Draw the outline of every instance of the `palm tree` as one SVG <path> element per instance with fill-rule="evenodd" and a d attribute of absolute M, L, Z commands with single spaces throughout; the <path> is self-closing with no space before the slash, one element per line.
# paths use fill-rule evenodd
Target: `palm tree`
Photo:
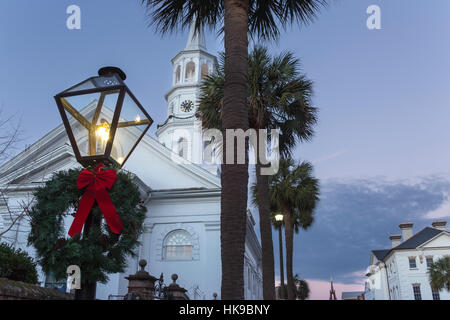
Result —
<path fill-rule="evenodd" d="M 294 58 L 292 53 L 286 52 L 272 58 L 268 53 L 266 48 L 256 46 L 249 55 L 249 72 L 248 109 L 250 128 L 257 130 L 262 129 L 279 129 L 281 136 L 279 140 L 280 151 L 284 156 L 288 156 L 294 145 L 299 141 L 309 140 L 313 133 L 312 127 L 316 122 L 316 108 L 311 107 L 312 83 L 299 73 L 299 60 Z M 253 187 L 253 203 L 258 206 L 260 219 L 260 229 L 262 249 L 263 292 L 264 299 L 274 299 L 274 259 L 271 227 L 272 223 L 269 197 L 268 176 L 261 174 L 261 170 L 264 165 L 257 153 L 256 176 L 256 183 Z M 202 86 L 202 93 L 197 116 L 201 119 L 203 128 L 222 128 L 222 110 L 225 80 L 224 67 L 224 57 L 222 53 L 217 72 L 206 79 Z M 258 133 L 257 139 L 261 138 Z"/>
<path fill-rule="evenodd" d="M 446 256 L 431 264 L 429 270 L 429 277 L 431 286 L 434 290 L 439 291 L 445 288 L 446 290 L 450 292 L 450 257 Z"/>
<path fill-rule="evenodd" d="M 258 0 L 141 0 L 148 10 L 151 21 L 162 34 L 188 26 L 193 20 L 198 29 L 203 25 L 213 28 L 219 26 L 224 33 L 225 61 L 225 82 L 223 103 L 222 130 L 233 129 L 239 129 L 247 130 L 249 126 L 247 107 L 248 68 L 247 64 L 248 52 L 248 34 L 265 39 L 278 38 L 280 31 L 280 27 L 284 28 L 294 22 L 307 23 L 313 20 L 320 7 L 326 4 L 326 0 L 276 0 L 272 1 Z M 222 164 L 221 185 L 221 241 L 222 273 L 221 292 L 222 299 L 244 299 L 244 287 L 243 272 L 245 241 L 245 229 L 247 201 L 248 166 L 247 161 L 246 164 Z M 222 153 L 226 160 L 226 147 Z"/>
<path fill-rule="evenodd" d="M 309 297 L 310 291 L 308 284 L 305 280 L 299 278 L 298 274 L 295 274 L 294 278 L 295 286 L 295 297 L 300 300 L 305 300 Z"/>
<path fill-rule="evenodd" d="M 286 270 L 288 299 L 291 300 L 295 299 L 295 280 L 293 274 L 293 239 L 294 229 L 307 228 L 312 224 L 314 211 L 319 198 L 319 184 L 318 179 L 314 178 L 312 174 L 313 168 L 311 164 L 307 162 L 303 162 L 299 164 L 295 164 L 293 160 L 289 158 L 281 160 L 278 173 L 269 177 L 270 200 L 272 208 L 284 214 L 285 235 L 286 249 Z"/>

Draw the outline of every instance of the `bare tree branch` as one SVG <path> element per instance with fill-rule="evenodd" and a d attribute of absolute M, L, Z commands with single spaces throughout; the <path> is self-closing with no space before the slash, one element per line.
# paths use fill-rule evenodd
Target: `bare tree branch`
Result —
<path fill-rule="evenodd" d="M 17 145 L 20 140 L 21 117 L 17 115 L 5 116 L 3 110 L 0 108 L 0 164 L 1 164 L 12 158 L 15 150 L 17 150 Z M 2 217 L 3 223 L 3 227 L 0 231 L 0 238 L 5 235 L 19 222 L 28 215 L 28 209 L 34 199 L 27 199 L 27 201 L 21 200 L 18 204 L 18 209 L 13 209 L 8 201 L 8 192 L 9 186 L 7 185 L 0 188 L 0 214 Z M 8 218 L 6 222 L 5 216 Z"/>

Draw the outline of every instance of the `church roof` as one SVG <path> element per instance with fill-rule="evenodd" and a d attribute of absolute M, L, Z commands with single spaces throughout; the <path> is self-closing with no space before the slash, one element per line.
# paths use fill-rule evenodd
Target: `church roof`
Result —
<path fill-rule="evenodd" d="M 205 188 L 205 192 L 209 194 L 210 189 L 215 192 L 220 186 L 220 178 L 198 165 L 188 162 L 179 163 L 173 160 L 179 156 L 174 153 L 148 134 L 145 134 L 124 168 L 133 172 L 142 182 L 153 190 L 168 189 L 174 189 Z M 74 157 L 64 126 L 60 125 L 26 149 L 18 154 L 12 159 L 0 165 L 0 187 L 14 185 L 22 188 L 35 186 L 51 176 L 52 172 L 63 170 L 79 166 Z M 79 112 L 85 115 L 91 108 L 91 104 Z"/>

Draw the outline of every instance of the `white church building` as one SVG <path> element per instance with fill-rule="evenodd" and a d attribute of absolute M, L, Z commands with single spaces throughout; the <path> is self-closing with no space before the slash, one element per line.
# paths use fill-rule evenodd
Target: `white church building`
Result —
<path fill-rule="evenodd" d="M 441 258 L 446 256 L 450 256 L 450 234 L 446 229 L 446 221 L 434 221 L 431 227 L 426 227 L 417 233 L 413 234 L 413 223 L 408 222 L 400 224 L 401 234 L 391 235 L 390 237 L 392 248 L 372 251 L 370 257 L 370 265 L 366 274 L 367 278 L 365 282 L 365 300 L 450 300 L 450 293 L 444 289 L 440 291 L 433 290 L 430 285 L 428 269 L 431 263 L 435 262 Z"/>
<path fill-rule="evenodd" d="M 136 258 L 129 258 L 128 266 L 124 273 L 110 275 L 107 284 L 97 284 L 97 299 L 107 299 L 112 295 L 124 295 L 127 291 L 128 282 L 124 277 L 137 272 L 139 259 L 146 259 L 148 263 L 146 270 L 157 278 L 162 272 L 167 283 L 173 273 L 179 274 L 178 283 L 188 291 L 189 299 L 213 299 L 213 294 L 217 293 L 220 300 L 221 283 L 220 216 L 221 184 L 217 165 L 201 165 L 203 141 L 196 139 L 187 139 L 180 132 L 188 132 L 193 137 L 197 121 L 195 115 L 198 104 L 202 77 L 214 71 L 217 66 L 217 60 L 215 56 L 207 52 L 203 32 L 197 32 L 191 27 L 186 47 L 173 58 L 173 84 L 165 97 L 167 101 L 167 118 L 156 130 L 157 140 L 146 134 L 126 163 L 124 169 L 135 174 L 148 211 L 139 249 Z M 0 231 L 11 224 L 10 210 L 20 211 L 23 204 L 32 201 L 32 193 L 57 171 L 79 167 L 63 125 L 61 124 L 11 160 L 0 167 L 0 188 L 6 196 L 0 203 Z M 246 299 L 262 299 L 261 247 L 254 230 L 255 222 L 248 209 L 244 272 Z M 24 216 L 1 238 L 0 242 L 7 242 L 24 249 L 34 256 L 34 248 L 26 246 L 29 229 L 28 220 Z M 39 269 L 39 280 L 42 286 L 53 281 Z M 66 233 L 73 218 L 68 216 L 66 223 Z M 176 161 L 181 156 L 190 161 Z M 175 245 L 179 250 L 171 250 Z"/>

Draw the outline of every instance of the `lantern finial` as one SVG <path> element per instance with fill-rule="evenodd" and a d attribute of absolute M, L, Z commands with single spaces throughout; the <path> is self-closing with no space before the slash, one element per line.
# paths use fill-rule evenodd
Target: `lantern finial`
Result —
<path fill-rule="evenodd" d="M 123 81 L 126 80 L 126 74 L 119 68 L 118 67 L 106 66 L 107 67 L 102 67 L 98 72 L 99 76 L 105 76 L 113 74 L 117 74 Z"/>

